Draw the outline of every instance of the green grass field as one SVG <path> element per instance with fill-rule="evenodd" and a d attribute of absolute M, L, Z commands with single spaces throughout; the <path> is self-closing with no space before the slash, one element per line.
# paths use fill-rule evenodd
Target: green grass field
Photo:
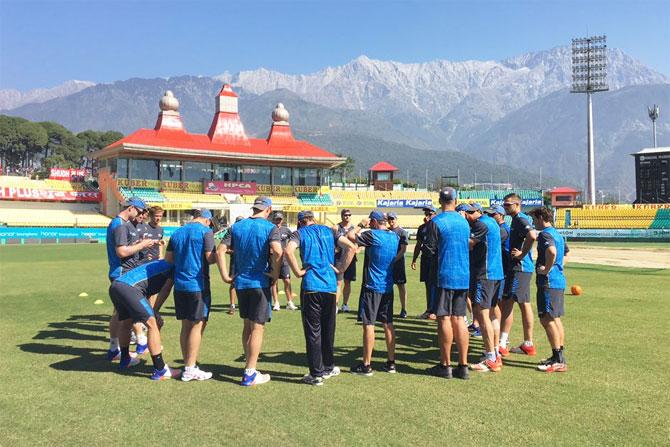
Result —
<path fill-rule="evenodd" d="M 268 326 L 259 369 L 272 375 L 272 383 L 249 390 L 238 385 L 243 365 L 240 356 L 241 319 L 224 313 L 227 296 L 218 278 L 213 282 L 215 303 L 201 352 L 201 368 L 214 371 L 214 379 L 206 382 L 149 381 L 150 361 L 129 374 L 120 374 L 104 360 L 111 303 L 108 299 L 104 245 L 64 246 L 0 246 L 0 330 L 3 342 L 0 346 L 0 446 L 35 445 L 275 445 L 519 445 L 668 445 L 670 441 L 670 388 L 668 331 L 670 270 L 625 269 L 573 264 L 567 268 L 568 282 L 583 285 L 583 297 L 566 296 L 566 355 L 571 370 L 564 374 L 547 375 L 533 370 L 538 359 L 512 355 L 500 374 L 472 374 L 471 381 L 445 380 L 424 375 L 424 370 L 438 359 L 434 323 L 413 318 L 397 321 L 399 375 L 377 372 L 370 378 L 343 373 L 320 387 L 303 386 L 299 380 L 306 371 L 300 312 L 280 311 Z M 347 370 L 361 355 L 361 330 L 352 314 L 338 316 L 335 363 Z M 178 323 L 171 317 L 172 299 L 166 303 L 164 337 L 165 357 L 170 365 L 179 366 Z M 409 269 L 410 313 L 415 315 L 423 311 L 423 293 L 416 274 Z M 541 355 L 550 352 L 544 334 L 536 320 L 536 339 Z M 380 330 L 373 365 L 378 367 L 386 357 Z M 520 342 L 520 320 L 518 316 L 511 341 Z M 471 344 L 474 359 L 481 351 L 480 339 Z M 88 292 L 89 298 L 77 297 L 80 292 Z M 105 300 L 103 305 L 92 304 L 97 299 Z"/>

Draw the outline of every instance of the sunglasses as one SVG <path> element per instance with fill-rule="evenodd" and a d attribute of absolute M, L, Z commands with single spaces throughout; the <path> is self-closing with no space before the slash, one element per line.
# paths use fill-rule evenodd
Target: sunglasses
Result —
<path fill-rule="evenodd" d="M 343 217 L 351 217 L 351 214 L 344 214 Z"/>
<path fill-rule="evenodd" d="M 519 204 L 518 202 L 507 202 L 503 203 L 503 206 L 511 206 Z"/>

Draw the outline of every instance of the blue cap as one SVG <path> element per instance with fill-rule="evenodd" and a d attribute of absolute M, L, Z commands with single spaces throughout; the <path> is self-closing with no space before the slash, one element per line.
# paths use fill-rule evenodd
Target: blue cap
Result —
<path fill-rule="evenodd" d="M 383 213 L 377 210 L 374 210 L 370 213 L 369 218 L 377 221 L 380 222 L 386 221 L 386 218 Z"/>
<path fill-rule="evenodd" d="M 199 210 L 200 214 L 199 218 L 200 217 L 208 219 L 212 219 L 213 216 L 210 210 L 208 209 L 201 209 Z"/>
<path fill-rule="evenodd" d="M 397 219 L 397 214 L 394 212 L 391 212 L 387 213 L 387 219 Z"/>
<path fill-rule="evenodd" d="M 264 196 L 260 196 L 255 199 L 252 207 L 259 210 L 264 210 L 272 206 L 272 200 L 268 197 Z"/>
<path fill-rule="evenodd" d="M 458 205 L 457 205 L 455 209 L 458 212 L 465 212 L 467 213 L 476 211 L 474 207 L 473 208 L 470 204 L 462 203 Z"/>
<path fill-rule="evenodd" d="M 137 197 L 131 197 L 125 202 L 125 206 L 128 207 L 132 206 L 137 208 L 141 210 L 146 210 L 147 208 L 146 203 L 141 199 Z"/>
<path fill-rule="evenodd" d="M 481 212 L 479 213 L 483 213 L 483 208 L 481 204 L 477 202 L 470 202 L 469 205 L 475 210 Z"/>
<path fill-rule="evenodd" d="M 504 216 L 506 214 L 504 208 L 500 205 L 493 205 L 485 210 L 485 213 L 490 214 L 499 214 Z"/>
<path fill-rule="evenodd" d="M 425 206 L 421 209 L 424 211 L 428 211 L 432 213 L 436 213 L 437 211 L 435 207 L 431 205 L 429 206 Z"/>

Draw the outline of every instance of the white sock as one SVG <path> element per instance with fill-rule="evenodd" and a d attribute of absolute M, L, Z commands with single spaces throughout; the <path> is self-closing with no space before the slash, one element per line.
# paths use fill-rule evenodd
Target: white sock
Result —
<path fill-rule="evenodd" d="M 244 374 L 248 376 L 249 376 L 253 375 L 256 371 L 256 369 L 254 368 L 248 368 L 244 370 Z"/>
<path fill-rule="evenodd" d="M 495 352 L 487 352 L 486 355 L 487 359 L 493 362 L 495 362 L 496 358 L 496 356 Z"/>
<path fill-rule="evenodd" d="M 526 340 L 525 342 L 524 340 L 524 345 L 529 346 L 533 346 L 533 342 L 528 340 Z"/>
<path fill-rule="evenodd" d="M 508 338 L 509 334 L 505 332 L 501 332 L 500 341 L 499 345 L 505 347 L 507 346 L 508 342 Z"/>
<path fill-rule="evenodd" d="M 185 371 L 188 372 L 192 372 L 196 370 L 197 368 L 197 366 L 185 366 Z"/>
<path fill-rule="evenodd" d="M 110 342 L 109 349 L 111 351 L 115 351 L 120 349 L 119 340 L 119 338 L 117 337 L 115 338 L 110 338 Z"/>
<path fill-rule="evenodd" d="M 147 336 L 145 335 L 141 335 L 137 337 L 137 344 L 144 345 L 146 345 L 148 342 Z"/>

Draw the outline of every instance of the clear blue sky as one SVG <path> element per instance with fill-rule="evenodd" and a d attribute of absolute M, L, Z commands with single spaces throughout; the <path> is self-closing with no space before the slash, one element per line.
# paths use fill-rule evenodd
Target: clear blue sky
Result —
<path fill-rule="evenodd" d="M 327 66 L 341 65 L 362 54 L 378 59 L 414 62 L 434 60 L 497 59 L 568 44 L 571 37 L 607 33 L 609 46 L 620 48 L 660 72 L 670 76 L 670 1 L 484 1 L 451 2 L 349 1 L 235 2 L 222 0 L 217 2 L 92 0 L 50 1 L 0 0 L 0 89 L 13 88 L 21 90 L 53 86 L 70 79 L 107 82 L 135 77 L 165 77 L 184 74 L 215 75 L 227 70 L 233 72 L 263 67 L 289 73 L 309 73 Z"/>

